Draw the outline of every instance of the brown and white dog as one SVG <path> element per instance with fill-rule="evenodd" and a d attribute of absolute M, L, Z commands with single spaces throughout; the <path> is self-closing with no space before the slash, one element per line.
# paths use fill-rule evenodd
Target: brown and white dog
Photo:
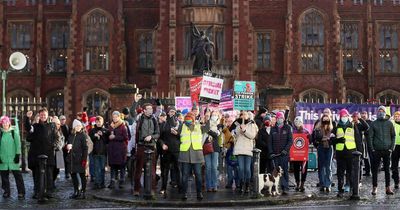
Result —
<path fill-rule="evenodd" d="M 264 176 L 264 189 L 265 187 L 268 191 L 269 195 L 275 196 L 276 195 L 280 195 L 279 191 L 280 183 L 280 178 L 282 177 L 283 173 L 283 169 L 279 166 L 277 167 L 275 167 L 271 175 L 270 173 L 269 173 Z M 272 192 L 272 189 L 275 185 L 275 191 Z"/>

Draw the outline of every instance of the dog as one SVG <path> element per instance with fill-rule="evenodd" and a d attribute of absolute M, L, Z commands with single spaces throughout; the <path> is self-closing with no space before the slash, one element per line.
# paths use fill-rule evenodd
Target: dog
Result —
<path fill-rule="evenodd" d="M 280 166 L 276 167 L 275 167 L 271 175 L 270 173 L 264 175 L 264 189 L 265 187 L 268 191 L 269 195 L 275 196 L 276 195 L 280 195 L 279 189 L 280 185 L 280 178 L 282 177 L 283 173 L 283 169 Z M 275 191 L 272 191 L 272 190 L 275 185 Z"/>

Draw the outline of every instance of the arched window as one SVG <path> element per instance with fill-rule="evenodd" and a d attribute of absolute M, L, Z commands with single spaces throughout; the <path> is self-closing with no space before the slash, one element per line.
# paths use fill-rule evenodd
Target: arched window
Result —
<path fill-rule="evenodd" d="M 399 102 L 400 96 L 400 92 L 399 92 L 392 90 L 386 90 L 377 94 L 377 99 L 379 99 L 380 103 L 386 103 L 384 104 L 391 102 L 389 103 L 394 103 L 398 104 Z"/>
<path fill-rule="evenodd" d="M 325 103 L 325 102 L 327 99 L 327 95 L 325 92 L 318 90 L 314 89 L 311 89 L 304 91 L 298 95 L 301 97 L 299 97 L 302 102 L 311 103 Z"/>
<path fill-rule="evenodd" d="M 357 67 L 358 63 L 361 61 L 360 56 L 358 43 L 359 41 L 359 35 L 358 31 L 359 31 L 358 23 L 354 22 L 342 22 L 341 25 L 341 43 L 343 51 L 342 58 L 343 56 L 343 64 L 344 72 L 354 72 L 354 71 Z"/>
<path fill-rule="evenodd" d="M 104 117 L 108 108 L 110 107 L 109 99 L 109 95 L 110 94 L 105 91 L 98 89 L 94 89 L 96 90 L 91 90 L 86 93 L 83 98 L 84 99 L 84 103 L 83 103 L 87 108 L 87 113 L 89 116 L 93 116 L 100 115 Z"/>
<path fill-rule="evenodd" d="M 95 10 L 88 15 L 84 26 L 85 36 L 84 41 L 85 51 L 84 55 L 85 65 L 85 70 L 109 70 L 110 52 L 109 54 L 110 34 L 110 20 L 103 12 Z"/>
<path fill-rule="evenodd" d="M 303 72 L 320 72 L 324 71 L 324 25 L 323 18 L 320 13 L 315 10 L 311 10 L 303 15 L 300 22 L 301 28 L 301 68 Z"/>
<path fill-rule="evenodd" d="M 346 97 L 346 102 L 350 103 L 361 104 L 363 100 L 363 95 L 360 93 L 355 91 L 349 90 L 347 90 Z"/>
<path fill-rule="evenodd" d="M 47 95 L 46 99 L 49 112 L 50 113 L 54 112 L 55 116 L 59 116 L 64 114 L 64 97 L 63 90 L 58 90 L 52 92 Z"/>
<path fill-rule="evenodd" d="M 154 65 L 153 64 L 153 38 L 152 40 L 153 35 L 151 31 L 149 32 L 144 32 L 140 34 L 139 39 L 139 68 L 146 69 L 152 69 Z"/>
<path fill-rule="evenodd" d="M 379 44 L 380 68 L 381 72 L 388 73 L 398 73 L 399 69 L 398 68 L 398 28 L 397 24 L 387 23 L 379 25 L 379 33 L 380 39 Z"/>

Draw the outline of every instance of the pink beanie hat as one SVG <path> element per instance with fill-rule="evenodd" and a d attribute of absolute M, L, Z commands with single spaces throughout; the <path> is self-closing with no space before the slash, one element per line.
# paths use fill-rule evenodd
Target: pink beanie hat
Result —
<path fill-rule="evenodd" d="M 284 119 L 285 118 L 283 112 L 278 112 L 277 111 L 276 116 L 277 119 L 282 118 Z"/>
<path fill-rule="evenodd" d="M 2 116 L 0 119 L 0 124 L 9 123 L 11 123 L 10 118 L 7 116 Z"/>
<path fill-rule="evenodd" d="M 348 109 L 341 109 L 339 113 L 339 116 L 342 117 L 346 115 L 349 116 L 350 115 L 348 111 L 346 110 Z"/>

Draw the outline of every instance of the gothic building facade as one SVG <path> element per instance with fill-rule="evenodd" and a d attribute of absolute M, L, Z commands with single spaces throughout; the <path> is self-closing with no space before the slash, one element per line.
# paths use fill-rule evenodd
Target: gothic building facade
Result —
<path fill-rule="evenodd" d="M 268 103 L 278 107 L 296 100 L 323 102 L 335 101 L 360 103 L 373 100 L 390 101 L 397 103 L 400 97 L 400 83 L 399 52 L 400 0 L 7 0 L 0 3 L 0 56 L 2 68 L 9 69 L 8 58 L 11 53 L 17 51 L 23 52 L 28 57 L 28 64 L 24 70 L 17 72 L 9 72 L 7 82 L 7 97 L 39 97 L 46 98 L 52 110 L 70 115 L 87 106 L 89 114 L 103 114 L 108 107 L 118 107 L 119 99 L 113 96 L 112 88 L 127 84 L 135 84 L 142 92 L 152 92 L 188 95 L 192 69 L 191 48 L 193 43 L 190 25 L 192 21 L 201 30 L 207 30 L 207 34 L 215 45 L 213 70 L 224 77 L 224 88 L 231 88 L 234 80 L 255 80 L 260 96 L 261 105 Z M 124 97 L 129 105 L 131 99 Z"/>

